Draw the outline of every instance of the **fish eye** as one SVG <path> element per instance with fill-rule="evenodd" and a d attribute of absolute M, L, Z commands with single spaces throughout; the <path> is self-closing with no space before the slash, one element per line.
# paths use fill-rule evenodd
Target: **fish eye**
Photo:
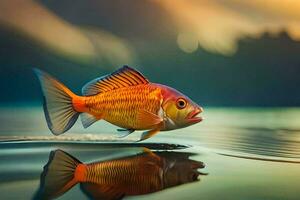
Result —
<path fill-rule="evenodd" d="M 182 109 L 186 107 L 187 103 L 185 99 L 181 98 L 179 98 L 176 103 L 176 105 L 178 109 Z"/>

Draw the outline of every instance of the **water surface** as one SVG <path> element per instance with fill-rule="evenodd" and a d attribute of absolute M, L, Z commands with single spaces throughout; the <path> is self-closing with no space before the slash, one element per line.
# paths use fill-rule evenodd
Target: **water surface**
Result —
<path fill-rule="evenodd" d="M 198 169 L 199 174 L 196 181 L 178 184 L 152 193 L 135 196 L 124 196 L 125 199 L 248 199 L 299 199 L 300 163 L 300 108 L 281 108 L 273 109 L 251 108 L 244 109 L 238 108 L 207 108 L 204 115 L 206 120 L 202 123 L 183 129 L 162 133 L 141 143 L 136 143 L 140 136 L 139 132 L 131 134 L 129 137 L 121 139 L 117 137 L 116 127 L 104 122 L 100 122 L 84 130 L 79 122 L 67 133 L 58 137 L 52 136 L 46 126 L 41 108 L 37 106 L 3 107 L 0 114 L 1 124 L 0 131 L 1 135 L 0 152 L 0 187 L 1 199 L 32 199 L 39 189 L 40 183 L 40 176 L 43 171 L 43 167 L 47 164 L 51 150 L 61 149 L 85 163 L 90 163 L 124 158 L 139 155 L 147 148 L 153 153 L 170 152 L 180 155 L 184 154 L 189 156 L 185 159 L 203 163 L 203 167 Z M 76 185 L 70 190 L 58 198 L 61 199 L 88 199 L 87 195 L 82 191 L 80 185 Z M 181 172 L 187 172 L 184 168 Z"/>

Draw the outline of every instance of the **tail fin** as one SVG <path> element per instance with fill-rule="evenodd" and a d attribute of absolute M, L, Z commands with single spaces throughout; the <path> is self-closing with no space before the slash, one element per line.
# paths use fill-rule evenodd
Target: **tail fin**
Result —
<path fill-rule="evenodd" d="M 73 126 L 77 119 L 80 113 L 75 110 L 72 103 L 72 98 L 77 96 L 73 93 L 65 86 L 57 80 L 46 73 L 38 69 L 34 69 L 34 71 L 38 77 L 41 85 L 44 96 L 44 100 L 43 104 L 45 116 L 48 126 L 52 133 L 56 135 L 60 135 L 68 130 Z"/>
<path fill-rule="evenodd" d="M 52 199 L 57 197 L 63 194 L 71 188 L 78 182 L 75 176 L 75 172 L 76 168 L 81 162 L 75 158 L 65 152 L 61 150 L 55 150 L 57 151 L 52 151 L 49 157 L 49 161 L 45 167 L 43 173 L 41 174 L 40 187 L 34 199 Z"/>

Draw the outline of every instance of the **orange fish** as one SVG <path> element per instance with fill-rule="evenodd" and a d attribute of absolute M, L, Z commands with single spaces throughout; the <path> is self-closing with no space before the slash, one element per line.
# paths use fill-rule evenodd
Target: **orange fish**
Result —
<path fill-rule="evenodd" d="M 62 195 L 78 183 L 81 183 L 81 188 L 86 194 L 94 199 L 120 199 L 126 196 L 138 195 L 150 193 L 162 190 L 171 187 L 191 182 L 198 181 L 199 175 L 207 175 L 206 173 L 198 172 L 197 170 L 205 167 L 204 163 L 189 159 L 190 153 L 174 152 L 153 152 L 145 148 L 144 153 L 132 156 L 112 160 L 96 162 L 88 164 L 84 164 L 72 156 L 61 150 L 57 150 L 52 152 L 41 176 L 40 187 L 34 199 L 52 199 Z"/>
<path fill-rule="evenodd" d="M 111 123 L 125 129 L 118 129 L 125 137 L 136 130 L 148 130 L 142 134 L 140 141 L 146 139 L 161 131 L 171 130 L 185 127 L 202 121 L 202 117 L 196 116 L 204 110 L 186 96 L 174 89 L 164 85 L 149 82 L 141 73 L 134 69 L 127 66 L 125 66 L 108 75 L 92 80 L 83 87 L 82 92 L 83 96 L 76 95 L 60 82 L 41 70 L 34 69 L 40 81 L 44 97 L 44 111 L 48 126 L 52 133 L 56 135 L 62 134 L 71 128 L 76 121 L 79 115 L 81 115 L 82 123 L 85 129 L 97 121 L 103 119 Z"/>

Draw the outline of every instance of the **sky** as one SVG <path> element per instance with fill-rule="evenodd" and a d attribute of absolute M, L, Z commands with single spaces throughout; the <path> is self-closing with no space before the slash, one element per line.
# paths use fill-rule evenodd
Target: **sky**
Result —
<path fill-rule="evenodd" d="M 298 86 L 300 85 L 300 16 L 299 11 L 300 5 L 297 1 L 259 0 L 244 1 L 240 0 L 179 0 L 175 1 L 167 0 L 162 1 L 154 0 L 140 1 L 136 0 L 126 1 L 119 0 L 111 1 L 98 0 L 80 1 L 62 0 L 58 1 L 48 0 L 37 1 L 29 0 L 0 1 L 0 87 L 1 91 L 0 104 L 40 102 L 41 94 L 38 81 L 32 71 L 33 66 L 44 70 L 56 77 L 79 95 L 84 84 L 94 78 L 110 73 L 124 65 L 128 65 L 138 69 L 151 81 L 171 86 L 187 95 L 202 106 L 300 106 L 300 94 Z"/>

